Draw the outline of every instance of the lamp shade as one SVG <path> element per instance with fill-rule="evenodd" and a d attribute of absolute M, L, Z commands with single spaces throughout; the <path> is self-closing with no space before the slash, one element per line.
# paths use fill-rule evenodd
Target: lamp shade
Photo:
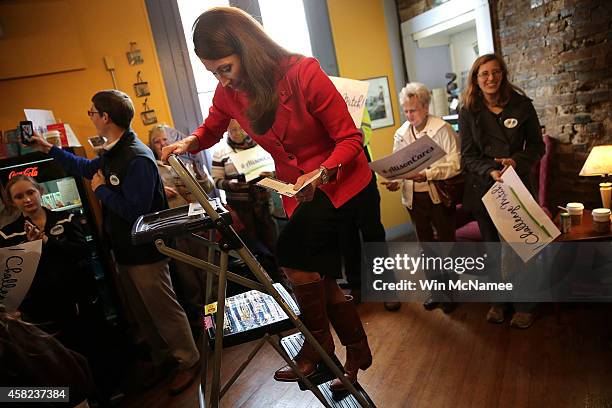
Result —
<path fill-rule="evenodd" d="M 588 176 L 607 175 L 612 174 L 612 145 L 601 145 L 599 146 L 594 146 L 591 151 L 579 174 L 581 176 Z"/>

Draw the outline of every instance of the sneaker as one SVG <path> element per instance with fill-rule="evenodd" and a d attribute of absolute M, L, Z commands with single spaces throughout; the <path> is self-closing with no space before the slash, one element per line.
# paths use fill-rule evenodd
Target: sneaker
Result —
<path fill-rule="evenodd" d="M 516 328 L 525 329 L 529 328 L 533 323 L 535 319 L 535 315 L 533 313 L 523 312 L 515 312 L 510 323 L 511 326 Z"/>
<path fill-rule="evenodd" d="M 491 323 L 496 323 L 498 324 L 503 322 L 504 320 L 504 311 L 502 307 L 496 306 L 491 306 L 486 316 L 486 320 Z"/>
<path fill-rule="evenodd" d="M 401 307 L 401 303 L 399 302 L 384 302 L 384 308 L 388 311 L 398 311 Z"/>
<path fill-rule="evenodd" d="M 169 387 L 169 391 L 170 395 L 175 396 L 181 393 L 191 385 L 195 379 L 199 374 L 199 369 L 200 367 L 199 362 L 192 367 L 188 369 L 181 369 L 176 371 L 172 379 Z"/>
<path fill-rule="evenodd" d="M 456 307 L 456 303 L 450 302 L 443 302 L 439 305 L 441 305 L 441 308 L 445 314 L 449 314 L 453 312 L 454 311 Z"/>
<path fill-rule="evenodd" d="M 437 308 L 439 304 L 439 302 L 435 300 L 431 295 L 428 299 L 423 302 L 423 306 L 425 310 L 430 311 L 431 311 Z"/>

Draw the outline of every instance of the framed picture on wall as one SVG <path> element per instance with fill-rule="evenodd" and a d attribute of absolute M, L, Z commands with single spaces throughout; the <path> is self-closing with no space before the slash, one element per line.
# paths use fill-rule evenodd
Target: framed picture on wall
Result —
<path fill-rule="evenodd" d="M 387 76 L 365 79 L 370 84 L 366 101 L 366 106 L 372 122 L 372 129 L 382 128 L 392 126 L 394 125 L 394 121 L 391 100 L 389 86 Z"/>

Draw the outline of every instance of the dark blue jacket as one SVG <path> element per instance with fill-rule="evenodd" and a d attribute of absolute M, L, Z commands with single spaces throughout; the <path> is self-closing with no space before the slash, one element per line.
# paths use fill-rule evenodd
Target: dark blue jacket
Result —
<path fill-rule="evenodd" d="M 165 258 L 156 248 L 153 243 L 138 245 L 131 244 L 131 227 L 139 216 L 166 209 L 168 206 L 162 183 L 152 151 L 137 138 L 131 129 L 125 132 L 112 148 L 96 159 L 90 160 L 73 155 L 54 146 L 49 153 L 70 173 L 90 179 L 101 168 L 107 183 L 97 188 L 95 194 L 103 203 L 105 231 L 109 238 L 117 263 L 121 265 L 139 265 L 157 262 Z"/>

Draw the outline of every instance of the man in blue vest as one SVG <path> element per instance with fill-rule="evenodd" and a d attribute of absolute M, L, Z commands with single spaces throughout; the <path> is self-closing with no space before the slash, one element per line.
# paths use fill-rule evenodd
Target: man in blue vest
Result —
<path fill-rule="evenodd" d="M 52 145 L 39 135 L 34 136 L 34 148 L 47 153 L 61 164 L 69 174 L 90 179 L 92 189 L 103 205 L 104 231 L 110 242 L 117 266 L 121 288 L 126 306 L 132 314 L 152 351 L 153 362 L 159 366 L 168 363 L 177 362 L 178 366 L 170 386 L 170 393 L 178 394 L 189 386 L 197 374 L 198 352 L 185 313 L 177 301 L 170 278 L 168 259 L 157 251 L 153 243 L 137 245 L 131 243 L 131 229 L 138 216 L 169 208 L 154 156 L 150 149 L 139 140 L 131 128 L 134 109 L 132 101 L 125 93 L 115 90 L 105 90 L 94 94 L 88 114 L 99 135 L 108 139 L 100 156 L 92 160 L 76 156 Z"/>

